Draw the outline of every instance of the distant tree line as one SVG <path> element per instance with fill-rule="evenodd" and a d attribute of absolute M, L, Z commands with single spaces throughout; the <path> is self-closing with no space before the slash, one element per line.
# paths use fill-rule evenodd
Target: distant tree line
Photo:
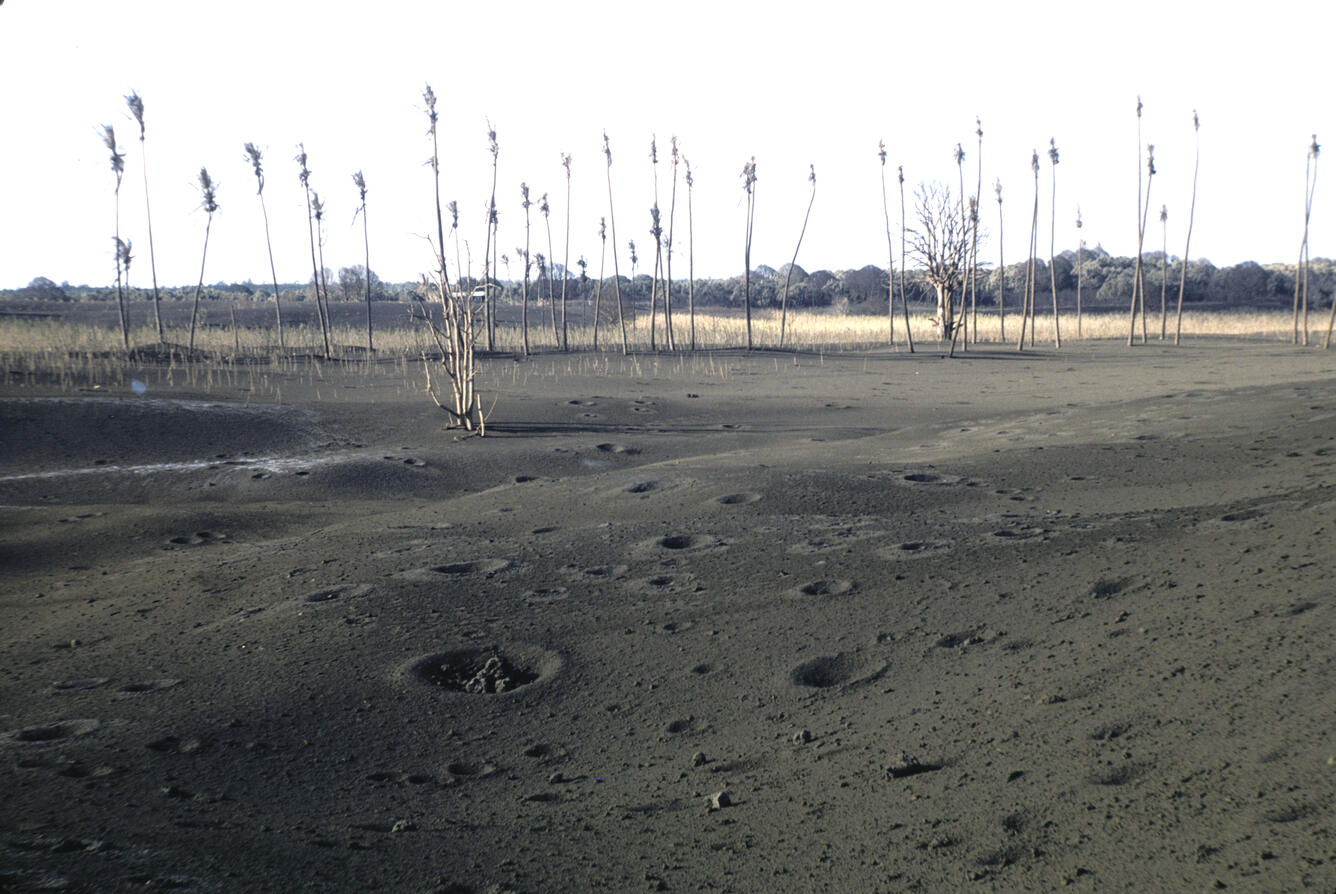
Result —
<path fill-rule="evenodd" d="M 1202 258 L 1188 264 L 1185 303 L 1245 307 L 1288 307 L 1294 298 L 1295 265 L 1246 262 L 1221 268 Z M 798 308 L 826 308 L 855 313 L 884 313 L 889 286 L 887 270 L 873 265 L 841 271 L 820 270 L 809 272 L 795 265 L 789 277 L 789 303 Z M 1136 258 L 1112 256 L 1097 246 L 1082 251 L 1079 274 L 1083 308 L 1124 308 L 1131 294 Z M 116 286 L 76 285 L 39 276 L 22 289 L 0 290 L 0 302 L 116 301 Z M 695 302 L 698 307 L 742 308 L 744 279 L 739 277 L 695 279 Z M 779 308 L 789 265 L 776 269 L 761 264 L 752 271 L 750 288 L 753 307 Z M 1145 253 L 1146 291 L 1151 300 L 1159 293 L 1163 274 L 1171 299 L 1176 298 L 1182 260 L 1170 255 L 1162 274 L 1160 253 Z M 365 298 L 366 267 L 355 265 L 324 272 L 334 298 L 352 302 Z M 244 282 L 217 282 L 204 288 L 205 300 L 272 301 L 273 286 Z M 1053 275 L 1063 307 L 1075 306 L 1078 286 L 1078 257 L 1072 250 L 1053 258 Z M 1336 260 L 1312 259 L 1309 283 L 1310 297 L 1325 305 L 1336 290 Z M 650 274 L 617 277 L 627 308 L 648 307 L 654 282 Z M 597 280 L 554 264 L 554 280 L 568 283 L 568 297 L 576 301 L 591 299 Z M 385 283 L 371 270 L 372 300 L 410 301 L 421 283 Z M 911 269 L 906 276 L 906 295 L 910 302 L 928 306 L 936 299 L 932 288 L 918 271 Z M 998 270 L 994 267 L 980 272 L 978 298 L 981 307 L 993 308 L 998 290 Z M 1011 307 L 1026 276 L 1024 261 L 1005 267 L 1007 304 Z M 284 301 L 315 301 L 312 282 L 278 284 Z M 160 287 L 163 301 L 191 300 L 194 286 Z M 520 301 L 520 283 L 494 279 L 503 301 Z M 1036 260 L 1039 281 L 1050 281 L 1049 265 L 1042 259 Z M 687 295 L 688 283 L 674 280 L 674 301 Z M 549 301 L 546 281 L 536 295 L 539 302 Z M 605 279 L 604 298 L 612 291 L 612 277 Z M 145 297 L 145 290 L 134 289 L 136 297 Z"/>

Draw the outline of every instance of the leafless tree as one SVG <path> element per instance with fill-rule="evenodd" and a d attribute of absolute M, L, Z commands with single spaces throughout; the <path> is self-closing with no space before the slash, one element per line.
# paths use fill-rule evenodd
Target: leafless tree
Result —
<path fill-rule="evenodd" d="M 907 232 L 910 249 L 924 269 L 924 276 L 936 292 L 936 327 L 939 340 L 951 339 L 957 326 L 954 303 L 956 290 L 960 287 L 967 257 L 968 241 L 965 219 L 960 216 L 949 187 L 939 182 L 928 184 L 920 183 L 915 192 L 915 208 L 918 227 Z"/>

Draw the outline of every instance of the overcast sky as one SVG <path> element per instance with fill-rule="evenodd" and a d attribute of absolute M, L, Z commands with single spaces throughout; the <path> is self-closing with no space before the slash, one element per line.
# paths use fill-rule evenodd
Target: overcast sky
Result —
<path fill-rule="evenodd" d="M 367 178 L 371 267 L 387 281 L 413 280 L 430 266 L 434 211 L 423 86 L 430 83 L 439 97 L 442 199 L 459 202 L 461 249 L 480 273 L 491 170 L 488 120 L 499 135 L 500 244 L 516 277 L 524 233 L 520 183 L 550 196 L 552 255 L 562 260 L 568 208 L 562 154 L 571 155 L 570 266 L 583 254 L 595 276 L 600 262 L 599 219 L 610 215 L 602 133 L 610 135 L 617 249 L 623 274 L 629 272 L 626 243 L 636 240 L 643 273 L 652 265 L 650 141 L 657 135 L 659 201 L 666 229 L 672 198 L 671 136 L 692 165 L 695 272 L 699 276 L 732 276 L 743 270 L 744 207 L 740 171 L 755 155 L 758 178 L 753 262 L 779 267 L 791 260 L 809 195 L 809 163 L 817 175 L 815 204 L 797 263 L 809 271 L 888 263 L 877 143 L 883 139 L 897 265 L 899 246 L 898 166 L 903 165 L 909 194 L 920 180 L 958 184 L 953 152 L 962 143 L 966 192 L 975 192 L 982 157 L 984 259 L 997 261 L 999 228 L 1009 262 L 1024 255 L 1035 195 L 1030 152 L 1040 152 L 1040 252 L 1047 254 L 1050 220 L 1049 138 L 1057 141 L 1057 251 L 1075 247 L 1078 202 L 1087 243 L 1124 255 L 1136 250 L 1137 178 L 1149 142 L 1156 146 L 1147 249 L 1161 246 L 1160 205 L 1168 205 L 1168 251 L 1182 255 L 1192 189 L 1194 108 L 1201 116 L 1201 166 L 1191 256 L 1217 263 L 1295 261 L 1302 235 L 1306 153 L 1312 134 L 1336 136 L 1327 41 L 1336 13 L 1318 2 L 1085 4 L 1020 2 L 766 4 L 597 2 L 184 2 L 176 0 L 0 0 L 0 288 L 22 286 L 38 275 L 76 284 L 113 284 L 114 180 L 100 126 L 111 123 L 126 157 L 119 226 L 134 245 L 133 285 L 149 284 L 142 144 L 123 97 L 137 90 L 145 104 L 147 163 L 159 283 L 192 285 L 198 280 L 205 224 L 196 177 L 204 165 L 220 186 L 204 281 L 270 280 L 256 181 L 242 148 L 250 140 L 264 151 L 268 211 L 280 281 L 305 281 L 311 273 L 304 198 L 293 157 L 304 141 L 315 187 L 326 203 L 324 262 L 332 269 L 363 262 L 354 171 Z M 1336 179 L 1330 203 L 1318 178 L 1310 243 L 1313 257 L 1336 255 Z M 687 270 L 687 191 L 680 167 L 673 238 L 675 278 Z M 548 253 L 544 219 L 534 204 L 530 251 Z M 1005 219 L 1000 228 L 993 186 L 1002 181 Z M 1140 146 L 1135 112 L 1138 94 L 1145 104 Z M 976 115 L 984 132 L 981 157 L 975 134 Z"/>

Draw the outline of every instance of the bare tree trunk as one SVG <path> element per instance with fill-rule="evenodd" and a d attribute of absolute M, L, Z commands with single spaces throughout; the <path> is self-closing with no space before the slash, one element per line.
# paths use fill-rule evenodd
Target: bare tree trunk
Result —
<path fill-rule="evenodd" d="M 755 161 L 753 156 L 750 162 L 744 166 L 743 177 L 747 197 L 746 206 L 746 226 L 744 256 L 744 296 L 746 331 L 746 348 L 750 351 L 753 346 L 750 295 L 750 254 L 753 234 L 754 216 Z"/>
<path fill-rule="evenodd" d="M 495 130 L 491 126 L 489 121 L 489 150 L 493 158 L 493 178 L 487 218 L 487 236 L 484 260 L 484 314 L 487 333 L 487 347 L 489 352 L 495 350 L 496 310 L 496 298 L 493 294 L 492 281 L 495 275 L 495 257 L 500 255 L 499 242 L 499 224 L 496 200 L 499 148 Z"/>
<path fill-rule="evenodd" d="M 886 186 L 885 167 L 887 155 L 884 142 L 879 142 L 879 157 L 881 161 L 881 186 L 885 224 L 885 230 L 888 246 L 888 313 L 887 317 L 888 331 L 888 345 L 895 347 L 894 328 L 895 324 L 894 309 L 895 285 L 895 270 L 893 260 L 893 245 L 889 215 L 889 207 Z"/>
<path fill-rule="evenodd" d="M 1188 286 L 1188 275 L 1189 251 L 1192 246 L 1192 223 L 1197 214 L 1197 171 L 1201 166 L 1201 122 L 1197 118 L 1197 110 L 1192 110 L 1192 132 L 1197 144 L 1197 152 L 1192 164 L 1192 202 L 1188 209 L 1188 240 L 1182 248 L 1182 273 L 1178 279 L 1178 321 L 1174 327 L 1173 342 L 1176 346 L 1182 340 L 1182 295 Z"/>
<path fill-rule="evenodd" d="M 548 298 L 551 324 L 554 337 L 554 345 L 559 346 L 561 342 L 557 318 L 557 305 L 553 280 L 555 264 L 555 257 L 552 250 L 552 242 L 550 226 L 550 207 L 545 192 L 540 200 L 540 209 L 543 213 L 549 251 L 547 255 L 548 262 L 547 271 Z"/>
<path fill-rule="evenodd" d="M 999 324 L 1000 328 L 999 337 L 1001 342 L 1006 343 L 1005 324 L 1005 283 L 1006 275 L 1004 259 L 1002 199 L 1002 186 L 999 178 L 995 183 L 995 190 L 999 211 L 999 240 L 998 292 L 997 301 L 999 316 Z"/>
<path fill-rule="evenodd" d="M 1167 336 L 1167 206 L 1162 205 L 1160 220 L 1162 224 L 1161 301 L 1161 327 L 1160 340 L 1164 341 Z"/>
<path fill-rule="evenodd" d="M 1128 345 L 1132 346 L 1134 341 L 1138 294 L 1138 290 L 1141 282 L 1141 244 L 1144 233 L 1142 198 L 1142 181 L 1140 156 L 1142 143 L 1142 120 L 1143 106 L 1140 95 L 1138 95 L 1136 110 L 1137 117 L 1138 169 L 1138 188 L 1137 192 L 1138 204 L 1138 255 L 1136 265 L 1134 269 L 1130 327 Z"/>
<path fill-rule="evenodd" d="M 210 212 L 206 224 L 206 230 L 202 254 L 200 276 L 194 298 L 188 347 L 188 354 L 193 361 L 199 304 L 202 290 L 207 249 L 211 227 L 212 214 Z"/>
<path fill-rule="evenodd" d="M 781 348 L 784 343 L 786 322 L 788 290 L 793 270 L 808 222 L 815 195 L 815 180 L 814 165 L 812 165 L 809 180 L 811 184 L 811 190 L 808 204 L 792 260 L 787 271 L 782 298 L 781 325 L 779 344 Z"/>
<path fill-rule="evenodd" d="M 570 237 L 571 183 L 571 155 L 563 155 L 563 165 L 566 169 L 567 189 L 565 240 L 561 297 L 561 351 L 568 351 L 567 298 L 567 289 Z"/>
<path fill-rule="evenodd" d="M 1316 161 L 1320 150 L 1314 134 L 1307 159 L 1306 166 L 1305 212 L 1303 240 L 1301 244 L 1299 265 L 1296 269 L 1296 293 L 1295 324 L 1297 331 L 1300 325 L 1300 306 L 1302 306 L 1302 343 L 1305 348 L 1308 344 L 1308 288 L 1310 263 L 1309 244 L 1309 227 L 1312 201 L 1316 180 Z M 1300 295 L 1303 299 L 1300 305 Z"/>
<path fill-rule="evenodd" d="M 684 155 L 683 160 L 686 167 L 686 181 L 688 189 L 688 247 L 689 269 L 688 304 L 690 339 L 690 349 L 694 352 L 696 348 L 695 315 L 694 310 L 694 219 L 692 202 L 694 182 L 689 162 Z"/>
<path fill-rule="evenodd" d="M 966 196 L 963 183 L 963 161 L 965 156 L 962 146 L 958 143 L 955 156 L 958 168 L 959 194 L 959 202 L 963 237 L 968 245 L 970 231 L 968 218 L 966 214 Z M 964 327 L 967 320 L 965 309 L 968 273 L 967 266 L 968 258 L 966 258 L 966 265 L 962 268 L 960 282 L 961 303 L 959 318 L 952 314 L 952 325 L 948 332 L 951 339 L 950 350 L 953 354 L 957 339 L 957 327 Z M 963 350 L 968 350 L 969 333 L 965 330 L 964 337 L 960 339 Z"/>
<path fill-rule="evenodd" d="M 656 320 L 658 289 L 662 259 L 661 242 L 662 229 L 660 225 L 660 212 L 656 202 L 651 211 L 652 225 L 650 229 L 650 233 L 655 242 L 656 247 L 655 256 L 652 272 L 651 307 L 649 343 L 651 352 L 657 350 L 656 335 L 657 324 Z M 657 177 L 656 179 L 656 193 L 657 191 Z"/>
<path fill-rule="evenodd" d="M 154 318 L 158 341 L 163 342 L 164 332 L 160 309 L 160 293 L 156 275 L 156 265 L 149 196 L 146 156 L 144 148 L 145 142 L 142 125 L 141 126 L 141 159 L 144 183 L 146 208 L 146 216 L 150 250 L 150 263 L 154 300 Z M 280 324 L 280 348 L 282 345 Z"/>
<path fill-rule="evenodd" d="M 1051 161 L 1051 215 L 1050 248 L 1050 277 L 1053 308 L 1053 317 L 1055 348 L 1061 348 L 1060 322 L 1056 281 L 1055 255 L 1056 211 L 1056 168 L 1059 161 L 1059 154 L 1056 148 L 1055 139 L 1051 139 L 1049 153 Z"/>
<path fill-rule="evenodd" d="M 530 259 L 530 216 L 529 209 L 531 205 L 527 184 L 521 183 L 522 204 L 525 214 L 525 242 L 522 252 L 523 273 L 522 286 L 522 300 L 521 321 L 523 352 L 526 357 L 531 355 L 528 320 Z"/>
<path fill-rule="evenodd" d="M 601 313 L 601 291 L 603 285 L 607 250 L 607 238 L 606 229 L 601 219 L 600 228 L 601 248 L 599 276 L 595 291 L 593 321 L 593 340 L 592 344 L 593 350 L 598 351 L 598 329 Z"/>
<path fill-rule="evenodd" d="M 1035 301 L 1037 273 L 1036 267 L 1039 194 L 1039 162 L 1036 150 L 1032 155 L 1032 168 L 1035 184 L 1031 231 L 1028 250 L 1026 285 L 1023 301 L 1020 339 L 1018 343 L 1018 350 L 1023 350 L 1027 323 L 1030 329 L 1030 345 L 1034 347 L 1035 309 Z"/>
<path fill-rule="evenodd" d="M 1078 232 L 1077 288 L 1076 301 L 1076 312 L 1078 339 L 1083 336 L 1082 323 L 1082 279 L 1083 271 L 1082 266 L 1084 241 L 1081 237 L 1081 231 L 1083 227 L 1080 208 L 1078 203 L 1076 225 Z"/>
<path fill-rule="evenodd" d="M 678 162 L 679 154 L 676 136 L 671 139 L 672 177 L 672 185 L 670 193 L 670 207 L 669 222 L 665 249 L 666 263 L 665 312 L 665 331 L 668 350 L 676 350 L 672 313 L 672 259 Z"/>
<path fill-rule="evenodd" d="M 277 328 L 280 350 L 285 350 L 279 287 L 273 258 L 267 214 L 267 210 L 261 193 L 260 197 L 264 222 L 268 255 L 271 268 L 271 275 L 274 287 L 274 293 L 276 309 Z"/>
<path fill-rule="evenodd" d="M 1136 299 L 1140 298 L 1140 309 L 1142 320 L 1142 343 L 1146 344 L 1148 340 L 1145 307 L 1145 295 L 1143 253 L 1144 237 L 1155 170 L 1154 165 L 1153 144 L 1148 149 L 1146 188 L 1144 203 L 1139 200 L 1139 207 L 1142 216 L 1139 222 L 1139 231 L 1136 266 L 1134 272 L 1134 284 L 1132 318 L 1132 328 L 1129 334 L 1129 347 L 1133 344 L 1135 332 L 1135 322 L 1138 303 Z"/>
<path fill-rule="evenodd" d="M 609 220 L 613 245 L 614 275 L 615 296 L 617 301 L 618 319 L 621 331 L 623 354 L 629 354 L 628 336 L 626 328 L 618 267 L 618 259 L 616 246 L 615 223 L 611 174 L 612 159 L 608 137 L 605 131 L 604 136 L 604 150 L 607 160 L 607 178 L 609 197 Z"/>
<path fill-rule="evenodd" d="M 972 234 L 969 266 L 970 286 L 970 301 L 974 342 L 978 342 L 977 284 L 978 266 L 979 218 L 981 211 L 982 166 L 982 145 L 983 133 L 980 119 L 976 117 L 976 132 L 978 139 L 978 145 L 976 157 L 977 167 L 976 193 L 971 213 L 972 221 Z"/>
<path fill-rule="evenodd" d="M 909 353 L 914 353 L 914 346 L 905 290 L 905 277 L 906 273 L 905 258 L 905 238 L 906 226 L 903 166 L 898 166 L 898 181 L 900 189 L 900 201 L 902 216 L 901 236 L 902 250 L 902 262 L 900 270 L 900 295 L 906 330 L 906 336 Z"/>

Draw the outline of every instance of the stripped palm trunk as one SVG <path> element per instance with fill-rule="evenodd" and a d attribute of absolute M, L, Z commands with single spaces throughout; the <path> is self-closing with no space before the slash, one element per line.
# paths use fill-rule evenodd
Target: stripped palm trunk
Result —
<path fill-rule="evenodd" d="M 567 289 L 570 237 L 571 185 L 571 156 L 563 153 L 562 162 L 566 172 L 567 191 L 565 241 L 561 298 L 561 351 L 569 350 L 568 341 L 567 308 Z"/>
<path fill-rule="evenodd" d="M 811 185 L 809 200 L 795 250 L 793 258 L 787 270 L 782 298 L 781 324 L 779 344 L 782 348 L 784 343 L 787 308 L 788 291 L 793 269 L 795 265 L 800 248 L 810 216 L 811 209 L 814 202 L 816 178 L 815 179 L 814 164 L 810 166 L 809 181 Z"/>
<path fill-rule="evenodd" d="M 616 245 L 615 220 L 611 174 L 612 158 L 608 136 L 605 131 L 603 135 L 604 151 L 607 162 L 607 178 L 609 198 L 609 219 L 613 249 L 614 273 L 614 288 L 617 304 L 618 320 L 621 332 L 623 355 L 629 354 L 628 339 L 620 283 Z"/>
<path fill-rule="evenodd" d="M 895 281 L 895 270 L 893 260 L 893 245 L 889 215 L 889 209 L 886 185 L 886 175 L 885 170 L 887 155 L 884 140 L 879 141 L 878 155 L 881 162 L 881 182 L 886 236 L 888 245 L 888 270 L 889 274 L 888 291 L 888 345 L 895 347 L 895 322 L 894 313 Z"/>
<path fill-rule="evenodd" d="M 199 181 L 203 198 L 202 206 L 207 214 L 206 228 L 201 263 L 200 277 L 195 294 L 191 322 L 188 353 L 193 361 L 197 318 L 204 276 L 205 262 L 213 214 L 219 208 L 216 200 L 215 187 L 206 169 L 201 167 L 199 174 Z"/>
<path fill-rule="evenodd" d="M 264 182 L 261 151 L 252 143 L 245 143 L 245 152 L 254 169 L 257 179 L 257 194 L 260 200 L 265 230 L 267 252 L 271 270 L 271 275 L 274 287 L 277 329 L 280 350 L 285 350 L 284 335 L 278 282 L 273 257 L 267 210 L 263 195 Z"/>
<path fill-rule="evenodd" d="M 999 337 L 1002 342 L 1006 342 L 1005 325 L 1005 285 L 1006 273 L 1005 269 L 1003 239 L 1002 187 L 1000 179 L 996 179 L 994 188 L 999 212 L 999 254 L 997 303 L 999 314 Z"/>
<path fill-rule="evenodd" d="M 905 290 L 905 284 L 906 268 L 905 264 L 906 250 L 906 221 L 903 166 L 898 166 L 898 180 L 900 191 L 900 201 L 902 221 L 901 230 L 901 250 L 902 261 L 900 272 L 900 285 L 899 289 L 906 330 L 906 339 L 909 352 L 914 354 L 914 346 Z"/>
<path fill-rule="evenodd" d="M 689 161 L 684 155 L 683 160 L 686 169 L 685 178 L 688 189 L 688 248 L 689 270 L 688 305 L 690 340 L 690 349 L 694 352 L 696 348 L 695 317 L 694 310 L 694 224 L 692 200 L 694 181 Z"/>
<path fill-rule="evenodd" d="M 116 265 L 118 307 L 120 327 L 122 332 L 124 349 L 128 352 L 129 348 L 128 333 L 128 312 L 124 296 L 123 277 L 123 259 L 119 223 L 119 194 L 124 172 L 124 154 L 118 151 L 112 125 L 104 125 L 104 143 L 111 152 L 111 163 L 115 179 L 115 229 L 113 246 Z"/>
<path fill-rule="evenodd" d="M 1053 308 L 1053 317 L 1055 348 L 1061 348 L 1061 342 L 1059 320 L 1058 298 L 1056 284 L 1055 254 L 1056 210 L 1056 168 L 1059 162 L 1059 154 L 1056 148 L 1055 138 L 1051 138 L 1050 143 L 1049 155 L 1051 162 L 1052 179 L 1051 198 L 1051 220 L 1050 263 L 1049 267 Z"/>
<path fill-rule="evenodd" d="M 1195 215 L 1195 203 L 1200 154 L 1199 125 L 1199 119 L 1195 109 L 1193 115 L 1196 149 L 1194 165 L 1194 174 L 1192 195 L 1184 256 L 1182 260 L 1183 266 L 1180 279 L 1177 308 L 1177 315 L 1175 345 L 1179 345 L 1181 341 L 1181 334 L 1184 296 L 1189 258 L 1190 243 Z"/>
<path fill-rule="evenodd" d="M 755 203 L 754 198 L 756 175 L 756 165 L 754 155 L 749 162 L 745 164 L 741 175 L 744 181 L 744 188 L 746 195 L 746 225 L 744 259 L 744 296 L 746 331 L 746 348 L 750 351 L 753 345 L 750 296 L 750 256 L 753 233 Z"/>
<path fill-rule="evenodd" d="M 164 332 L 160 309 L 160 293 L 156 275 L 156 265 L 149 193 L 145 144 L 144 104 L 137 92 L 132 91 L 125 99 L 140 128 L 141 154 L 141 164 L 144 183 L 147 228 L 150 248 L 150 264 L 154 301 L 154 318 L 158 341 L 163 342 Z"/>

